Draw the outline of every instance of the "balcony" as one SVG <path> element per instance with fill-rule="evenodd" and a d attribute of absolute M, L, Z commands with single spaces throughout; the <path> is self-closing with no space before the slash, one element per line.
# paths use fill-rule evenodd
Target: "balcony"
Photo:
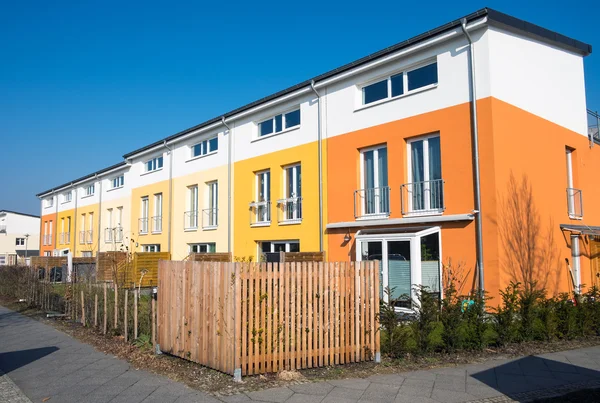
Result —
<path fill-rule="evenodd" d="M 277 201 L 278 209 L 278 220 L 279 224 L 294 224 L 302 222 L 302 197 L 293 197 L 291 198 L 281 199 Z"/>
<path fill-rule="evenodd" d="M 194 210 L 190 211 L 184 212 L 184 230 L 196 230 L 198 226 L 198 212 L 197 210 Z"/>
<path fill-rule="evenodd" d="M 93 242 L 93 230 L 89 230 L 87 231 L 86 232 L 86 240 L 88 244 L 92 244 Z"/>
<path fill-rule="evenodd" d="M 79 234 L 79 243 L 81 244 L 85 244 L 86 242 L 86 231 L 80 231 Z"/>
<path fill-rule="evenodd" d="M 113 233 L 114 229 L 112 228 L 106 228 L 105 231 L 105 243 L 112 243 L 114 238 Z"/>
<path fill-rule="evenodd" d="M 123 241 L 123 229 L 122 227 L 118 227 L 114 229 L 114 234 L 115 242 L 118 243 L 122 243 Z"/>
<path fill-rule="evenodd" d="M 43 235 L 43 245 L 49 246 L 47 245 L 52 245 L 52 234 L 45 234 L 47 235 Z"/>
<path fill-rule="evenodd" d="M 162 231 L 162 216 L 153 216 L 152 219 L 152 233 L 161 233 Z"/>
<path fill-rule="evenodd" d="M 402 215 L 415 216 L 423 215 L 440 214 L 445 210 L 444 191 L 444 182 L 441 178 L 437 180 L 416 182 L 401 185 L 401 211 Z"/>
<path fill-rule="evenodd" d="M 372 188 L 356 190 L 354 193 L 354 214 L 356 219 L 385 218 L 390 215 L 390 188 L 386 186 L 384 187 Z"/>
<path fill-rule="evenodd" d="M 59 244 L 69 244 L 70 242 L 70 233 L 68 232 L 63 232 L 59 234 Z"/>
<path fill-rule="evenodd" d="M 266 226 L 270 225 L 271 216 L 270 213 L 270 201 L 266 201 L 256 202 L 252 202 L 249 204 L 250 210 L 250 226 Z"/>
<path fill-rule="evenodd" d="M 207 230 L 208 229 L 213 229 L 217 228 L 218 224 L 218 209 L 216 208 L 210 208 L 202 210 L 202 225 L 203 229 Z"/>
<path fill-rule="evenodd" d="M 583 209 L 582 192 L 580 189 L 572 188 L 567 188 L 567 193 L 568 213 L 570 218 L 579 220 L 583 219 Z"/>
<path fill-rule="evenodd" d="M 138 230 L 139 234 L 147 234 L 148 232 L 148 218 L 140 218 L 138 224 Z"/>

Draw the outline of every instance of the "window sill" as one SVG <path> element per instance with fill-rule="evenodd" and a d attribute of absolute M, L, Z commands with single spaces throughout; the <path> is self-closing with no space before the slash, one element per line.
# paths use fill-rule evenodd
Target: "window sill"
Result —
<path fill-rule="evenodd" d="M 301 218 L 299 219 L 294 219 L 286 220 L 279 222 L 279 225 L 294 225 L 301 224 L 302 220 Z"/>
<path fill-rule="evenodd" d="M 148 232 L 139 232 L 138 236 L 139 235 L 141 236 L 148 235 Z"/>
<path fill-rule="evenodd" d="M 185 161 L 186 163 L 189 162 L 204 158 L 209 156 L 214 155 L 218 153 L 218 150 L 214 151 L 210 151 L 212 152 L 206 154 L 193 157 L 190 158 Z"/>
<path fill-rule="evenodd" d="M 391 98 L 387 98 L 377 101 L 365 105 L 361 105 L 355 108 L 354 112 L 358 112 L 363 110 L 400 99 L 416 94 L 424 92 L 438 87 L 439 83 L 435 83 L 437 84 L 432 84 L 406 93 L 401 95 L 396 96 Z"/>
<path fill-rule="evenodd" d="M 443 214 L 443 210 L 428 210 L 426 211 L 413 211 L 403 214 L 403 218 L 419 217 L 426 216 L 439 216 Z"/>
<path fill-rule="evenodd" d="M 579 221 L 583 220 L 583 216 L 577 216 L 569 214 L 569 219 L 575 220 L 579 220 Z"/>
<path fill-rule="evenodd" d="M 160 169 L 156 169 L 151 171 L 146 171 L 140 174 L 140 176 L 143 176 L 158 172 L 163 170 L 163 168 L 158 168 Z"/>
<path fill-rule="evenodd" d="M 184 232 L 196 232 L 198 228 L 196 227 L 192 227 L 188 228 L 184 228 Z"/>
<path fill-rule="evenodd" d="M 112 188 L 111 188 L 106 191 L 108 192 L 114 191 L 120 189 L 121 189 L 125 186 L 120 186 Z"/>
<path fill-rule="evenodd" d="M 296 125 L 298 126 L 291 127 L 276 133 L 272 133 L 264 136 L 259 136 L 251 140 L 251 143 L 256 142 L 270 138 L 287 133 L 300 129 L 301 125 Z"/>
<path fill-rule="evenodd" d="M 271 225 L 271 222 L 269 221 L 267 222 L 262 222 L 250 224 L 251 227 L 266 227 Z"/>
<path fill-rule="evenodd" d="M 162 230 L 158 231 L 154 231 L 153 229 L 152 233 L 153 235 L 157 234 L 161 234 L 162 232 Z"/>
<path fill-rule="evenodd" d="M 203 231 L 213 231 L 217 229 L 219 227 L 215 225 L 212 226 L 207 226 L 202 228 Z"/>
<path fill-rule="evenodd" d="M 80 198 L 82 199 L 89 198 L 95 195 L 93 194 L 89 195 L 85 195 Z"/>
<path fill-rule="evenodd" d="M 364 215 L 356 218 L 356 221 L 364 221 L 382 219 L 388 219 L 390 215 L 389 213 L 384 213 L 386 214 L 376 214 Z"/>
<path fill-rule="evenodd" d="M 67 201 L 65 201 L 61 202 L 62 205 L 67 204 L 71 202 L 71 200 Z"/>

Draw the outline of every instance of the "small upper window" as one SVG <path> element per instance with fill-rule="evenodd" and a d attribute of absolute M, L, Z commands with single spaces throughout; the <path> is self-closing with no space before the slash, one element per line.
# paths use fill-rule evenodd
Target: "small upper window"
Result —
<path fill-rule="evenodd" d="M 24 246 L 25 244 L 25 238 L 16 238 L 16 246 Z"/>
<path fill-rule="evenodd" d="M 70 191 L 63 193 L 63 203 L 66 203 L 71 201 L 72 199 L 72 192 Z"/>
<path fill-rule="evenodd" d="M 265 136 L 271 134 L 280 132 L 284 130 L 299 126 L 301 123 L 301 116 L 299 108 L 292 111 L 282 114 L 277 115 L 273 117 L 258 123 L 258 131 L 259 137 Z"/>
<path fill-rule="evenodd" d="M 161 156 L 149 160 L 146 162 L 145 167 L 146 172 L 150 172 L 162 169 L 163 165 L 163 157 Z"/>
<path fill-rule="evenodd" d="M 124 186 L 124 175 L 120 175 L 112 179 L 112 189 L 114 189 L 119 188 Z"/>
<path fill-rule="evenodd" d="M 85 196 L 90 196 L 94 194 L 95 192 L 95 184 L 92 184 L 85 187 Z"/>
<path fill-rule="evenodd" d="M 192 157 L 196 157 L 209 154 L 218 151 L 218 137 L 215 137 L 205 140 L 191 147 L 192 151 Z"/>
<path fill-rule="evenodd" d="M 48 208 L 53 206 L 53 197 L 49 197 L 51 198 L 45 199 L 45 207 L 47 207 Z"/>
<path fill-rule="evenodd" d="M 385 99 L 392 98 L 438 83 L 437 61 L 430 64 L 411 70 L 401 72 L 374 83 L 362 87 L 362 104 L 365 105 Z"/>

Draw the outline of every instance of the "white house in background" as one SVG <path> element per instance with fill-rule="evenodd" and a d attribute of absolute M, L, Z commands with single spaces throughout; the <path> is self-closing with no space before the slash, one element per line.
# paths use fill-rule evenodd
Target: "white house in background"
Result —
<path fill-rule="evenodd" d="M 35 256 L 39 255 L 40 216 L 4 210 L 0 210 L 0 265 L 13 265 L 19 262 L 23 264 L 26 257 Z"/>

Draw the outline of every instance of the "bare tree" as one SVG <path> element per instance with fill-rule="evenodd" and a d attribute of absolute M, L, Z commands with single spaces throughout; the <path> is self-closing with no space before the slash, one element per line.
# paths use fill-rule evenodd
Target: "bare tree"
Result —
<path fill-rule="evenodd" d="M 533 188 L 526 174 L 518 182 L 511 171 L 511 173 L 507 186 L 507 192 L 505 197 L 501 199 L 500 208 L 499 232 L 503 247 L 501 251 L 500 262 L 507 273 L 511 276 L 513 281 L 522 283 L 525 291 L 530 291 L 535 288 L 557 287 L 560 268 L 559 253 L 555 245 L 554 236 L 554 224 L 552 219 L 548 219 L 548 224 L 544 227 L 541 216 L 534 200 Z M 550 279 L 554 279 L 555 284 L 549 284 Z"/>

